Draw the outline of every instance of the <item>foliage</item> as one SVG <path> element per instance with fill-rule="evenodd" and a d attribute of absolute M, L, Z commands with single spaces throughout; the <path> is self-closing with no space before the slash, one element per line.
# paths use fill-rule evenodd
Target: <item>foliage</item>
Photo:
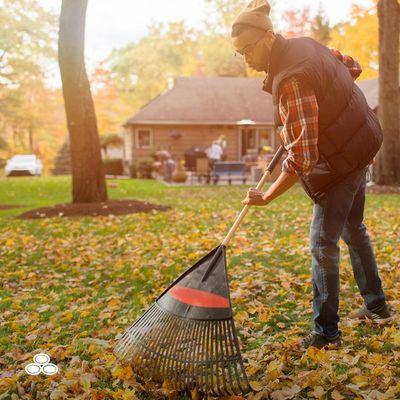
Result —
<path fill-rule="evenodd" d="M 0 0 L 0 133 L 3 139 L 7 140 L 10 146 L 10 152 L 15 152 L 29 150 L 34 151 L 43 158 L 45 147 L 39 148 L 38 140 L 51 125 L 48 121 L 48 113 L 52 108 L 52 91 L 45 86 L 45 62 L 56 59 L 56 52 L 55 48 L 57 20 L 56 16 L 44 10 L 37 1 L 17 0 Z M 34 148 L 30 149 L 30 141 L 33 141 Z"/>
<path fill-rule="evenodd" d="M 320 8 L 317 14 L 314 18 L 313 24 L 311 28 L 311 36 L 321 44 L 328 45 L 330 39 L 331 29 L 330 25 L 329 20 L 321 8 Z"/>
<path fill-rule="evenodd" d="M 153 167 L 154 160 L 150 158 L 145 158 L 137 161 L 137 173 L 139 178 L 146 179 L 152 179 L 152 175 Z"/>
<path fill-rule="evenodd" d="M 122 48 L 113 50 L 110 59 L 112 73 L 117 89 L 126 101 L 130 103 L 131 110 L 135 111 L 167 89 L 168 80 L 181 75 L 192 75 L 196 67 L 196 59 L 194 30 L 187 28 L 183 22 L 174 22 L 166 25 L 161 23 L 153 23 L 149 28 L 148 34 L 137 43 L 131 43 Z"/>
<path fill-rule="evenodd" d="M 218 33 L 226 35 L 230 34 L 232 23 L 237 14 L 246 6 L 248 2 L 244 0 L 206 0 L 207 9 L 206 12 L 206 18 L 204 22 L 207 31 L 213 34 Z"/>
<path fill-rule="evenodd" d="M 110 67 L 115 87 L 119 95 L 130 108 L 130 113 L 133 113 L 167 90 L 170 81 L 179 76 L 247 76 L 245 64 L 242 59 L 234 56 L 234 50 L 231 43 L 230 36 L 210 27 L 203 31 L 187 28 L 183 21 L 165 24 L 159 23 L 153 23 L 149 28 L 148 34 L 137 43 L 131 43 L 119 49 L 114 49 L 110 57 Z"/>
<path fill-rule="evenodd" d="M 131 43 L 120 49 L 116 49 L 95 68 L 90 77 L 100 134 L 118 131 L 127 118 L 168 88 L 168 81 L 178 76 L 242 76 L 259 77 L 265 75 L 247 69 L 241 58 L 232 56 L 234 51 L 230 39 L 230 29 L 233 18 L 249 2 L 244 0 L 207 0 L 203 27 L 199 29 L 188 28 L 183 21 L 166 24 L 152 23 L 146 36 L 136 43 Z M 58 16 L 45 11 L 39 4 L 38 0 L 0 0 L 0 137 L 7 141 L 8 150 L 1 150 L 1 156 L 6 157 L 17 152 L 29 150 L 29 135 L 33 136 L 33 150 L 43 160 L 46 172 L 50 169 L 57 151 L 62 144 L 67 133 L 61 90 L 47 87 L 46 76 L 48 69 L 48 61 L 56 61 L 56 39 L 58 27 Z M 304 8 L 292 4 L 290 13 L 278 15 L 273 1 L 272 6 L 272 17 L 279 32 L 291 34 L 310 35 L 317 40 L 352 56 L 360 62 L 364 70 L 361 79 L 376 77 L 378 64 L 378 26 L 375 6 L 371 8 L 354 6 L 348 21 L 331 28 L 321 8 L 315 18 Z"/>
<path fill-rule="evenodd" d="M 316 15 L 312 16 L 310 12 L 310 8 L 306 6 L 299 8 L 290 8 L 283 13 L 282 22 L 276 24 L 285 37 L 290 38 L 302 36 L 308 36 L 313 38 L 326 46 L 329 42 L 331 29 L 329 21 L 321 6 Z"/>
<path fill-rule="evenodd" d="M 125 101 L 125 96 L 118 89 L 116 80 L 110 67 L 108 58 L 107 58 L 98 64 L 90 74 L 89 79 L 96 110 L 96 117 L 101 141 L 106 132 L 116 132 L 132 112 L 132 105 L 129 101 Z"/>
<path fill-rule="evenodd" d="M 79 398 L 114 399 L 156 398 L 166 393 L 146 382 L 142 386 L 136 379 L 130 366 L 118 363 L 111 351 L 117 334 L 122 333 L 154 300 L 167 285 L 222 241 L 240 209 L 247 186 L 229 186 L 167 187 L 156 181 L 118 180 L 109 188 L 110 198 L 129 198 L 172 205 L 171 211 L 93 218 L 58 218 L 30 221 L 11 218 L 26 209 L 70 201 L 70 178 L 14 178 L 0 180 L 0 204 L 20 204 L 23 208 L 0 211 L 0 257 L 2 261 L 0 341 L 0 393 L 32 399 L 32 386 L 37 393 L 36 398 L 67 399 Z M 346 398 L 393 399 L 400 397 L 400 340 L 397 315 L 395 325 L 351 324 L 343 318 L 350 311 L 361 305 L 361 298 L 353 278 L 347 250 L 342 242 L 340 315 L 343 344 L 339 351 L 309 351 L 300 354 L 291 352 L 291 345 L 311 328 L 312 310 L 311 264 L 308 238 L 312 204 L 299 187 L 295 187 L 265 208 L 252 208 L 227 248 L 228 271 L 235 319 L 248 372 L 256 393 L 249 395 L 248 399 L 342 399 Z M 388 299 L 399 312 L 400 260 L 398 251 L 399 213 L 400 199 L 398 195 L 368 195 L 366 207 L 366 221 L 375 249 L 380 272 Z M 61 371 L 53 377 L 29 377 L 22 371 L 39 349 L 47 353 Z"/>
<path fill-rule="evenodd" d="M 357 5 L 353 5 L 349 22 L 340 23 L 332 30 L 331 35 L 330 46 L 338 49 L 343 53 L 351 56 L 357 60 L 363 69 L 363 72 L 360 79 L 366 79 L 378 77 L 378 22 L 376 6 L 376 0 L 374 0 L 374 6 L 366 8 Z"/>
<path fill-rule="evenodd" d="M 201 49 L 201 53 L 203 62 L 203 72 L 205 76 L 225 76 L 238 77 L 242 76 L 244 77 L 248 75 L 246 66 L 241 56 L 235 56 L 234 49 L 231 43 L 230 37 L 222 34 L 216 34 L 212 35 L 199 35 L 198 43 Z"/>
<path fill-rule="evenodd" d="M 302 36 L 310 36 L 312 31 L 313 23 L 309 7 L 302 7 L 304 8 L 296 9 L 292 8 L 285 11 L 283 15 L 283 23 L 281 27 L 283 33 L 286 38 L 292 38 Z"/>

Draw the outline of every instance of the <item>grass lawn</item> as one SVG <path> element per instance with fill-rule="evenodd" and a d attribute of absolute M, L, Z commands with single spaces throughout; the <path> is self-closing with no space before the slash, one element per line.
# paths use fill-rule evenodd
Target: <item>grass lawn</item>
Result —
<path fill-rule="evenodd" d="M 156 395 L 141 393 L 129 367 L 119 365 L 111 352 L 115 336 L 125 330 L 172 280 L 222 241 L 235 219 L 249 185 L 225 186 L 167 187 L 155 181 L 133 180 L 109 180 L 117 185 L 108 189 L 110 198 L 143 200 L 173 206 L 170 211 L 122 216 L 20 220 L 14 216 L 33 208 L 70 202 L 70 177 L 0 178 L 0 205 L 14 205 L 19 207 L 0 211 L 0 399 L 119 399 L 152 398 Z M 311 261 L 309 251 L 309 226 L 312 215 L 312 203 L 298 185 L 267 206 L 252 208 L 228 247 L 227 256 L 232 298 L 243 355 L 249 360 L 247 370 L 256 392 L 247 398 L 298 399 L 336 399 L 353 398 L 388 399 L 400 398 L 400 336 L 397 319 L 394 324 L 377 327 L 370 324 L 351 325 L 343 317 L 340 323 L 344 346 L 338 351 L 309 351 L 304 354 L 293 354 L 289 346 L 310 330 L 312 319 Z M 400 269 L 400 195 L 368 195 L 365 221 L 370 233 L 388 299 L 399 309 Z M 360 306 L 362 302 L 353 278 L 347 250 L 342 241 L 340 317 Z M 46 352 L 59 367 L 59 373 L 51 377 L 26 375 L 23 368 L 39 350 Z"/>

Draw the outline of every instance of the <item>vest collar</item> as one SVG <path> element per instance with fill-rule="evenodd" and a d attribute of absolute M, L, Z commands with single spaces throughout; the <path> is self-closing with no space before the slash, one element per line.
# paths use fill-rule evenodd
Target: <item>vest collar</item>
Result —
<path fill-rule="evenodd" d="M 286 49 L 289 41 L 279 34 L 277 34 L 271 50 L 271 54 L 269 66 L 268 70 L 267 75 L 263 82 L 263 90 L 268 92 L 272 94 L 272 85 L 274 77 L 281 69 L 280 62 L 283 58 L 283 54 Z"/>

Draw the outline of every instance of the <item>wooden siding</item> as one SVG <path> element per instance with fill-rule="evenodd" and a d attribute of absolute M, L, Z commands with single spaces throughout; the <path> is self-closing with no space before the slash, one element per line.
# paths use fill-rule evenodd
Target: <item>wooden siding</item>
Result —
<path fill-rule="evenodd" d="M 224 134 L 227 142 L 227 161 L 235 161 L 239 160 L 239 126 L 211 126 L 213 125 L 180 126 L 166 125 L 168 126 L 152 125 L 144 126 L 134 125 L 130 125 L 126 128 L 131 134 L 125 136 L 125 152 L 126 156 L 125 160 L 129 163 L 134 159 L 139 159 L 149 157 L 154 150 L 168 149 L 175 158 L 184 159 L 184 153 L 194 146 L 202 146 L 207 147 L 222 134 Z M 136 148 L 135 137 L 136 129 L 140 127 L 144 129 L 148 128 L 152 130 L 153 134 L 153 149 L 142 149 Z M 179 132 L 183 135 L 178 139 L 171 137 L 171 132 Z M 278 136 L 275 132 L 275 144 L 279 142 Z"/>

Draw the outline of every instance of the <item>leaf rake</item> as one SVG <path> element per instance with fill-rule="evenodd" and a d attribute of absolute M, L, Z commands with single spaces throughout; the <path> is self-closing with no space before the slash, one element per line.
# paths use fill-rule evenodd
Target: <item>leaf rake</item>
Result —
<path fill-rule="evenodd" d="M 230 297 L 226 265 L 226 246 L 251 206 L 245 205 L 222 243 L 197 262 L 168 287 L 145 313 L 125 331 L 124 335 L 116 342 L 113 352 L 120 360 L 129 363 L 139 376 L 161 383 L 168 381 L 170 386 L 177 390 L 196 390 L 206 394 L 221 396 L 245 394 L 251 391 L 240 350 L 239 342 L 234 322 Z M 261 189 L 285 150 L 281 146 L 268 166 L 256 188 Z"/>

